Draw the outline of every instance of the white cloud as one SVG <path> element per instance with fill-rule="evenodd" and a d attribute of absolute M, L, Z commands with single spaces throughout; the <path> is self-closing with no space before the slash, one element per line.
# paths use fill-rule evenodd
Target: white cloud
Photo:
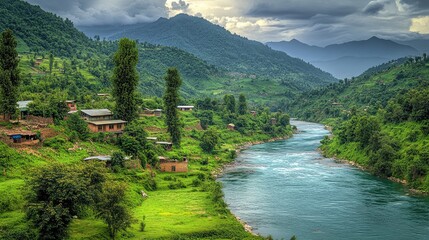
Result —
<path fill-rule="evenodd" d="M 425 16 L 423 17 L 419 17 L 411 19 L 411 25 L 409 30 L 412 32 L 414 32 L 422 34 L 429 34 L 429 16 Z"/>

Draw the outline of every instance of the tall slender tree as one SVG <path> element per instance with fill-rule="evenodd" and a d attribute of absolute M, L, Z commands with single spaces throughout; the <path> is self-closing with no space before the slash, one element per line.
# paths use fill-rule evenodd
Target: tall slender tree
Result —
<path fill-rule="evenodd" d="M 4 115 L 5 119 L 8 120 L 15 114 L 17 110 L 16 106 L 17 104 L 18 90 L 20 82 L 18 63 L 19 63 L 18 54 L 16 50 L 17 45 L 17 41 L 16 41 L 12 31 L 10 29 L 6 29 L 1 35 L 0 44 L 0 96 L 1 94 L 0 103 L 0 110 Z"/>
<path fill-rule="evenodd" d="M 166 122 L 167 128 L 172 140 L 173 144 L 180 147 L 181 133 L 181 126 L 179 118 L 178 113 L 177 107 L 179 102 L 179 89 L 182 83 L 182 81 L 180 77 L 179 72 L 176 68 L 169 68 L 167 71 L 167 75 L 165 78 L 166 84 L 166 88 L 164 96 L 164 101 L 166 116 Z"/>
<path fill-rule="evenodd" d="M 243 115 L 245 115 L 247 112 L 247 104 L 246 99 L 244 94 L 240 94 L 239 96 L 238 109 L 238 114 Z"/>
<path fill-rule="evenodd" d="M 49 73 L 52 74 L 53 65 L 54 59 L 54 57 L 52 53 L 50 53 L 49 58 Z"/>
<path fill-rule="evenodd" d="M 134 120 L 137 116 L 137 108 L 135 92 L 138 82 L 138 75 L 136 70 L 136 66 L 138 61 L 138 52 L 136 42 L 123 37 L 119 43 L 119 47 L 114 57 L 115 66 L 112 79 L 113 85 L 113 95 L 116 101 L 116 106 L 115 113 L 118 118 L 128 121 Z"/>

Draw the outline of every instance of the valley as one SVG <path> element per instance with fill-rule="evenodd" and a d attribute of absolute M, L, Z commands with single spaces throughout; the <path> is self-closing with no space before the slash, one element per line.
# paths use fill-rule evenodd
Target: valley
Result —
<path fill-rule="evenodd" d="M 397 26 L 410 22 L 411 26 L 400 34 L 390 28 L 397 16 L 388 12 L 397 9 L 405 19 L 407 11 L 415 11 L 411 4 L 397 1 L 395 6 L 387 2 L 343 3 L 334 11 L 324 6 L 316 11 L 317 2 L 290 3 L 291 10 L 275 1 L 238 6 L 231 2 L 209 3 L 205 1 L 126 2 L 69 1 L 62 4 L 36 0 L 0 0 L 0 205 L 0 239 L 335 239 L 427 239 L 429 178 L 429 65 L 427 36 L 417 23 L 426 21 L 414 15 Z M 365 21 L 383 21 L 385 30 L 372 23 L 373 29 L 345 33 L 343 26 L 352 28 Z M 357 16 L 360 20 L 350 24 L 350 19 Z M 307 40 L 326 46 L 306 44 Z M 351 168 L 344 161 L 361 169 Z"/>

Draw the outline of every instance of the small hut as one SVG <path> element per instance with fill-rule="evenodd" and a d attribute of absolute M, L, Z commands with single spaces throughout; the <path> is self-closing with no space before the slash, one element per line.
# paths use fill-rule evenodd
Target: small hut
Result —
<path fill-rule="evenodd" d="M 160 156 L 159 158 L 160 164 L 160 170 L 163 172 L 188 172 L 188 162 L 186 157 L 183 158 L 182 161 L 179 161 L 175 159 L 171 160 L 165 157 Z"/>
<path fill-rule="evenodd" d="M 231 130 L 235 130 L 235 125 L 231 123 L 227 125 L 227 129 Z"/>

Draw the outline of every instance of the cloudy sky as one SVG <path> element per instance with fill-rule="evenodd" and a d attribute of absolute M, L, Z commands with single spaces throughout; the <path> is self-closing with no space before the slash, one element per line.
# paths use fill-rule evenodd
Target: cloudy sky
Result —
<path fill-rule="evenodd" d="M 382 38 L 407 40 L 412 38 L 429 37 L 429 0 L 65 0 L 26 0 L 33 4 L 39 5 L 44 9 L 70 19 L 78 26 L 129 24 L 154 21 L 161 17 L 169 17 L 182 13 L 203 17 L 216 24 L 220 25 L 233 32 L 249 38 L 263 42 L 297 39 L 307 43 L 322 46 L 333 43 L 365 39 L 375 35 Z"/>

